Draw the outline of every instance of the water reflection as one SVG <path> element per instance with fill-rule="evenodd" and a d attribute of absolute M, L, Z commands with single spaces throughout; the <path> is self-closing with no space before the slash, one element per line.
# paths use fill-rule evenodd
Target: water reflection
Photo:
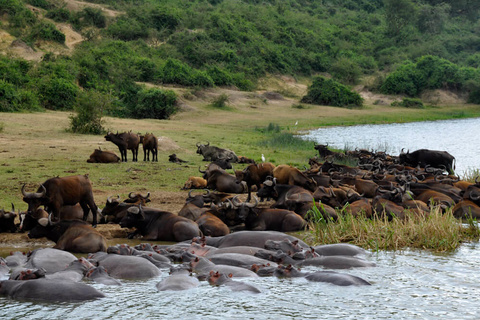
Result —
<path fill-rule="evenodd" d="M 456 158 L 456 170 L 460 175 L 470 168 L 476 169 L 480 167 L 480 159 L 479 154 L 480 146 L 478 142 L 480 135 L 480 118 L 449 120 L 377 125 L 367 125 L 344 127 L 337 127 L 321 128 L 310 131 L 303 136 L 306 139 L 312 140 L 322 144 L 328 144 L 334 148 L 351 150 L 358 148 L 374 149 L 387 152 L 394 155 L 398 155 L 402 149 L 413 151 L 419 149 L 446 150 Z"/>

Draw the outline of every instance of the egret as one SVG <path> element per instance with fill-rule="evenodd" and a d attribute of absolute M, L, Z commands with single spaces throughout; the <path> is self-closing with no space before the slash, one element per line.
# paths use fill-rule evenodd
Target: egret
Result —
<path fill-rule="evenodd" d="M 261 156 L 262 162 L 265 162 L 265 158 L 263 153 Z"/>
<path fill-rule="evenodd" d="M 298 121 L 296 121 L 295 124 L 296 127 L 298 125 Z"/>

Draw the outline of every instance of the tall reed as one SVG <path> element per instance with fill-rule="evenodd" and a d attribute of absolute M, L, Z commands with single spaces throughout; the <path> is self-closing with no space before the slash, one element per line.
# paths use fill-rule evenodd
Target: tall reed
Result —
<path fill-rule="evenodd" d="M 463 223 L 453 216 L 450 209 L 445 214 L 438 208 L 434 209 L 426 216 L 421 216 L 409 213 L 405 219 L 393 218 L 390 222 L 386 216 L 375 215 L 373 219 L 368 219 L 363 216 L 354 216 L 350 214 L 344 214 L 339 212 L 337 221 L 326 221 L 322 216 L 318 208 L 314 207 L 309 214 L 311 219 L 309 226 L 310 230 L 306 240 L 318 244 L 346 242 L 374 251 L 383 250 L 401 250 L 407 248 L 413 248 L 426 249 L 438 252 L 442 252 L 456 250 L 462 243 L 480 239 L 480 229 L 477 221 L 471 219 Z"/>

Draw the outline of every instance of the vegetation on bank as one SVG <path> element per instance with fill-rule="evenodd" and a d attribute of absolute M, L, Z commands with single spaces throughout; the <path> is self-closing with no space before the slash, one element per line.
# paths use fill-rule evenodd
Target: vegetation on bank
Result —
<path fill-rule="evenodd" d="M 177 110 L 170 105 L 151 105 L 151 92 L 137 83 L 169 84 L 193 87 L 233 86 L 242 90 L 253 90 L 259 78 L 269 74 L 282 74 L 297 77 L 310 77 L 320 74 L 327 74 L 340 84 L 350 86 L 363 81 L 369 89 L 390 93 L 403 93 L 415 98 L 425 89 L 441 88 L 467 93 L 471 103 L 480 103 L 480 80 L 477 48 L 480 37 L 477 31 L 479 6 L 470 1 L 404 0 L 341 0 L 315 1 L 293 0 L 238 1 L 230 0 L 169 0 L 165 1 L 143 0 L 128 1 L 96 0 L 91 1 L 119 12 L 116 16 L 107 16 L 100 8 L 86 7 L 76 12 L 70 11 L 54 0 L 2 0 L 0 4 L 0 12 L 6 21 L 0 26 L 33 48 L 40 41 L 64 43 L 65 37 L 51 21 L 68 23 L 86 39 L 76 46 L 71 57 L 48 52 L 39 64 L 20 59 L 0 58 L 0 92 L 4 98 L 0 104 L 0 111 L 74 110 L 80 91 L 93 91 L 99 105 L 105 99 L 112 99 L 111 107 L 104 110 L 104 115 L 123 117 L 167 119 Z M 315 93 L 313 88 L 304 99 L 317 103 L 340 105 L 337 98 L 320 99 L 316 102 L 310 98 Z M 343 103 L 359 105 L 359 97 L 353 96 Z M 35 14 L 27 8 L 26 3 L 41 9 Z"/>
<path fill-rule="evenodd" d="M 360 216 L 356 217 L 350 214 L 339 212 L 338 220 L 334 222 L 324 220 L 318 208 L 314 207 L 310 214 L 313 220 L 310 224 L 311 233 L 307 236 L 309 241 L 320 244 L 348 242 L 373 251 L 384 250 L 400 250 L 406 248 L 425 249 L 438 252 L 452 251 L 458 248 L 462 243 L 480 240 L 480 226 L 476 220 L 469 219 L 465 225 L 452 215 L 451 210 L 447 210 L 444 214 L 440 208 L 433 208 L 427 216 L 419 216 L 412 213 L 404 219 L 399 219 L 395 217 L 390 221 L 386 216 L 377 216 L 371 219 Z"/>

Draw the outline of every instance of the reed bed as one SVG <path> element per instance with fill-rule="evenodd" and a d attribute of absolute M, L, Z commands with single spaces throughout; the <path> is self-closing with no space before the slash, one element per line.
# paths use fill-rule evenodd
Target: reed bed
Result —
<path fill-rule="evenodd" d="M 394 217 L 389 221 L 388 216 L 376 214 L 374 218 L 368 219 L 363 216 L 355 216 L 339 212 L 339 217 L 337 221 L 326 221 L 322 216 L 318 208 L 314 207 L 310 213 L 311 221 L 309 225 L 310 230 L 307 235 L 309 243 L 322 244 L 346 242 L 374 251 L 385 250 L 402 250 L 408 248 L 425 249 L 437 252 L 448 252 L 457 249 L 462 243 L 480 240 L 480 230 L 477 220 L 469 219 L 463 222 L 455 218 L 450 209 L 443 213 L 440 208 L 435 208 L 426 216 L 420 216 L 413 214 L 408 214 L 404 220 Z"/>

